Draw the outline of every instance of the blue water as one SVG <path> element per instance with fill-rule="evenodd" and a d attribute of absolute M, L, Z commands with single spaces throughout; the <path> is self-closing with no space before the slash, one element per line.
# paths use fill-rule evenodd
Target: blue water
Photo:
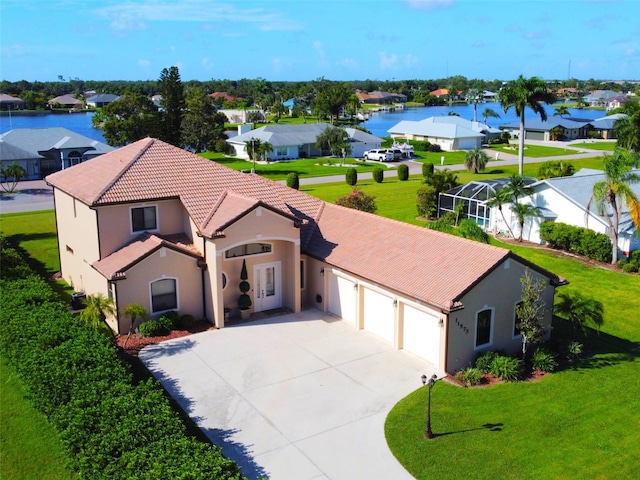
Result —
<path fill-rule="evenodd" d="M 94 112 L 86 113 L 68 113 L 33 115 L 4 115 L 0 116 L 0 133 L 19 128 L 41 128 L 62 127 L 95 140 L 106 143 L 101 130 L 93 128 L 91 122 Z M 473 105 L 455 105 L 451 107 L 445 106 L 408 108 L 397 112 L 388 112 L 372 113 L 367 121 L 361 124 L 373 134 L 380 137 L 388 136 L 388 129 L 403 120 L 422 120 L 428 117 L 446 115 L 450 112 L 455 112 L 461 117 L 469 120 L 473 120 Z M 487 122 L 490 126 L 497 128 L 501 125 L 519 121 L 512 108 L 505 114 L 498 103 L 487 103 L 478 105 L 477 113 L 478 121 L 483 122 L 481 112 L 486 108 L 490 108 L 500 114 L 502 118 L 489 118 Z M 569 109 L 570 115 L 579 118 L 596 119 L 604 116 L 606 112 L 595 110 L 589 110 Z M 554 108 L 545 105 L 546 112 L 549 117 L 553 116 Z M 525 118 L 534 118 L 535 114 L 527 109 Z"/>

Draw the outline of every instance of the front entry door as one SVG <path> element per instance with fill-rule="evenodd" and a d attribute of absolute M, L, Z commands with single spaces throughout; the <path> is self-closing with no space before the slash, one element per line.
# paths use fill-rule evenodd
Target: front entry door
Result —
<path fill-rule="evenodd" d="M 255 284 L 254 295 L 254 311 L 258 312 L 282 307 L 281 278 L 281 262 L 273 262 L 275 263 L 262 264 L 254 266 L 254 279 Z"/>

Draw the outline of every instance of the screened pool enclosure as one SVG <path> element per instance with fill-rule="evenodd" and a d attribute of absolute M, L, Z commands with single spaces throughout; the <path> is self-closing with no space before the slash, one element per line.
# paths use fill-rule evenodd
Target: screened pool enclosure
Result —
<path fill-rule="evenodd" d="M 455 212 L 455 207 L 461 204 L 464 205 L 461 213 L 466 218 L 472 219 L 485 230 L 490 229 L 492 225 L 491 220 L 491 208 L 487 206 L 487 202 L 495 195 L 495 192 L 503 188 L 509 184 L 509 178 L 500 178 L 496 179 L 481 181 L 473 181 L 464 185 L 453 188 L 439 195 L 438 217 L 440 217 L 447 212 Z M 528 185 L 536 182 L 536 179 L 526 177 L 525 181 Z"/>

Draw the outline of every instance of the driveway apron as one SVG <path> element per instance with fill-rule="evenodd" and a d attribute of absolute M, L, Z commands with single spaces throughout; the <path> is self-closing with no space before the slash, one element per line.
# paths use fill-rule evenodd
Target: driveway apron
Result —
<path fill-rule="evenodd" d="M 307 311 L 247 322 L 150 346 L 140 352 L 141 360 L 215 445 L 220 446 L 226 456 L 235 460 L 249 479 L 262 477 L 277 480 L 302 480 L 311 479 L 352 480 L 358 478 L 403 480 L 411 478 L 388 449 L 384 435 L 384 421 L 389 410 L 402 398 L 421 386 L 420 376 L 436 373 L 434 365 L 395 348 L 365 331 L 357 331 L 342 321 L 316 310 Z"/>

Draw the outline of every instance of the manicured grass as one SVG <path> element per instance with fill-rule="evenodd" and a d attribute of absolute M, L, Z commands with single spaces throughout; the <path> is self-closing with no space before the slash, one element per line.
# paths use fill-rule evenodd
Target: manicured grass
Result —
<path fill-rule="evenodd" d="M 556 156 L 569 155 L 576 154 L 575 150 L 555 147 L 526 144 L 525 142 L 525 150 L 524 152 L 525 158 L 536 158 Z M 516 142 L 509 145 L 493 145 L 489 147 L 492 150 L 506 153 L 514 155 L 518 154 Z"/>
<path fill-rule="evenodd" d="M 592 150 L 610 151 L 613 152 L 616 146 L 616 142 L 595 142 L 591 143 L 574 143 L 570 145 L 571 147 L 582 148 Z"/>
<path fill-rule="evenodd" d="M 342 160 L 335 158 L 321 157 L 323 158 L 305 159 L 286 161 L 281 161 L 265 164 L 256 163 L 255 167 L 256 173 L 272 180 L 284 180 L 288 174 L 293 172 L 298 173 L 300 178 L 338 175 L 344 175 L 348 167 L 355 167 L 360 172 L 371 172 L 375 167 L 380 166 L 385 170 L 397 168 L 393 165 L 377 162 L 364 162 L 351 158 L 346 158 L 347 167 L 340 166 Z M 200 155 L 206 158 L 211 159 L 234 170 L 249 172 L 253 166 L 252 162 L 234 157 L 227 157 L 218 153 L 207 152 Z"/>
<path fill-rule="evenodd" d="M 35 410 L 29 401 L 25 399 L 26 392 L 23 385 L 13 369 L 0 358 L 0 478 L 16 480 L 47 479 L 53 480 L 57 479 L 66 480 L 76 477 L 67 467 L 67 459 L 57 433 L 42 414 Z"/>

